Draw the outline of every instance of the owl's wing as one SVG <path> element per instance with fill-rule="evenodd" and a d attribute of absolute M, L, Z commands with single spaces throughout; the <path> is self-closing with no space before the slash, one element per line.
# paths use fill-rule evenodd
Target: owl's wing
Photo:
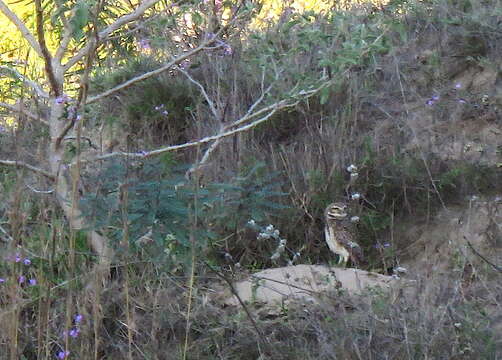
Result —
<path fill-rule="evenodd" d="M 350 258 L 354 265 L 359 265 L 364 261 L 364 257 L 363 252 L 361 248 L 357 243 L 353 241 L 353 234 L 346 230 L 341 230 L 337 232 L 337 239 L 342 246 L 348 251 Z"/>

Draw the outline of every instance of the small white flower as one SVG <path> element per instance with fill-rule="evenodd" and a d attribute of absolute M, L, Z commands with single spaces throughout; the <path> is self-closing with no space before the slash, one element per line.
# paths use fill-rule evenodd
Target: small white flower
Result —
<path fill-rule="evenodd" d="M 272 260 L 277 260 L 280 256 L 281 255 L 277 252 L 276 252 L 269 258 Z"/>
<path fill-rule="evenodd" d="M 355 193 L 351 195 L 351 199 L 354 200 L 358 200 L 362 197 L 361 196 L 359 193 Z"/>
<path fill-rule="evenodd" d="M 347 171 L 350 173 L 357 172 L 357 166 L 356 166 L 352 164 L 351 165 L 347 167 Z"/>
<path fill-rule="evenodd" d="M 279 230 L 278 231 L 277 229 L 273 231 L 273 235 L 277 237 L 278 237 L 280 233 Z"/>
<path fill-rule="evenodd" d="M 454 323 L 454 327 L 459 328 L 461 327 L 461 323 L 457 322 L 458 323 Z"/>
<path fill-rule="evenodd" d="M 252 219 L 248 221 L 248 225 L 255 226 L 256 224 L 255 220 Z"/>
<path fill-rule="evenodd" d="M 357 216 L 352 216 L 350 219 L 351 222 L 354 223 L 358 223 L 360 220 L 361 219 Z"/>
<path fill-rule="evenodd" d="M 280 239 L 279 245 L 280 243 L 281 246 L 285 246 L 287 242 L 287 240 L 285 239 Z"/>
<path fill-rule="evenodd" d="M 356 172 L 354 172 L 350 174 L 350 177 L 352 178 L 356 178 L 360 175 Z"/>
<path fill-rule="evenodd" d="M 235 266 L 234 264 L 235 268 L 240 268 L 241 266 L 240 262 L 236 263 Z"/>
<path fill-rule="evenodd" d="M 274 226 L 271 224 L 270 224 L 266 227 L 265 231 L 266 229 L 266 231 L 271 233 L 274 229 Z"/>
<path fill-rule="evenodd" d="M 261 240 L 270 239 L 270 234 L 266 233 L 262 233 L 264 232 L 258 234 L 258 239 Z"/>
<path fill-rule="evenodd" d="M 406 268 L 399 266 L 395 268 L 394 267 L 394 272 L 399 273 L 406 273 L 409 271 Z"/>

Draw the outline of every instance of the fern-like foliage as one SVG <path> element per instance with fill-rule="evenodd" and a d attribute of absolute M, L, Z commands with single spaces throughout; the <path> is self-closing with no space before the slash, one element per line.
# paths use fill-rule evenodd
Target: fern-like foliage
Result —
<path fill-rule="evenodd" d="M 177 166 L 162 159 L 155 159 L 137 163 L 112 162 L 97 175 L 98 182 L 93 184 L 94 192 L 83 197 L 81 201 L 84 216 L 89 219 L 93 227 L 105 233 L 116 245 L 124 240 L 126 227 L 129 249 L 147 255 L 150 260 L 174 265 L 183 263 L 193 243 L 202 253 L 209 243 L 245 225 L 249 219 L 263 220 L 284 207 L 276 200 L 285 194 L 279 191 L 279 184 L 274 175 L 265 171 L 265 165 L 260 163 L 252 167 L 241 176 L 237 176 L 227 183 L 214 183 L 201 186 L 186 180 L 184 176 L 187 166 Z M 190 241 L 192 235 L 195 241 Z"/>

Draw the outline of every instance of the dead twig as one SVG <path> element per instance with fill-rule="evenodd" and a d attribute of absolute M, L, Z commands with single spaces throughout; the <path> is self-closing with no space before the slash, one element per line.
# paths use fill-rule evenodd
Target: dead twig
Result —
<path fill-rule="evenodd" d="M 499 266 L 493 263 L 484 256 L 477 251 L 468 239 L 464 236 L 464 238 L 466 241 L 468 245 L 473 252 L 473 253 L 479 257 L 484 261 L 491 266 L 497 271 L 502 273 L 502 267 Z"/>

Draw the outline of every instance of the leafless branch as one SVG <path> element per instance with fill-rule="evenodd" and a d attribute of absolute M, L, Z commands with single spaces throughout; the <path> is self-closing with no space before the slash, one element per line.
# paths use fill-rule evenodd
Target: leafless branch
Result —
<path fill-rule="evenodd" d="M 67 49 L 72 37 L 72 30 L 71 26 L 68 22 L 66 17 L 64 14 L 58 1 L 55 1 L 59 13 L 63 24 L 64 29 L 62 38 L 54 56 L 55 61 L 61 63 L 63 57 Z M 72 10 L 71 15 L 72 17 L 74 14 L 74 10 Z"/>
<path fill-rule="evenodd" d="M 199 88 L 209 106 L 210 109 L 215 119 L 219 119 L 220 117 L 215 107 L 213 102 L 208 95 L 205 89 L 201 83 L 191 77 L 190 74 L 180 67 L 179 66 L 175 66 L 176 69 L 182 73 L 194 84 Z"/>
<path fill-rule="evenodd" d="M 497 271 L 502 273 L 502 267 L 497 265 L 493 263 L 484 256 L 477 251 L 469 240 L 464 236 L 464 238 L 472 251 L 474 252 L 474 254 L 481 258 L 484 261 L 492 267 Z"/>
<path fill-rule="evenodd" d="M 1 67 L 0 65 L 0 70 L 4 70 L 9 72 L 11 73 L 17 78 L 23 81 L 23 82 L 31 87 L 39 97 L 45 98 L 49 98 L 49 94 L 43 90 L 41 86 L 37 83 L 27 78 L 16 70 L 16 69 L 6 66 L 2 65 Z"/>
<path fill-rule="evenodd" d="M 43 194 L 50 194 L 54 193 L 54 189 L 50 190 L 40 190 L 36 189 L 32 186 L 28 184 L 25 181 L 25 186 L 29 188 L 32 191 L 36 193 Z"/>
<path fill-rule="evenodd" d="M 56 139 L 54 142 L 56 148 L 58 148 L 61 144 L 61 143 L 70 130 L 73 129 L 77 120 L 75 118 L 71 120 L 65 125 L 60 134 Z"/>
<path fill-rule="evenodd" d="M 45 38 L 44 26 L 43 11 L 41 0 L 35 0 L 36 12 L 36 30 L 39 44 L 41 49 L 42 57 L 45 63 L 45 71 L 51 87 L 52 92 L 57 96 L 59 96 L 63 86 L 59 86 L 54 73 L 52 63 L 52 57 L 46 45 Z"/>
<path fill-rule="evenodd" d="M 173 66 L 182 62 L 186 59 L 207 48 L 213 40 L 207 40 L 197 47 L 187 52 L 182 55 L 171 61 L 165 65 L 155 70 L 146 73 L 129 80 L 115 87 L 95 96 L 89 97 L 86 102 L 87 104 L 92 103 L 109 96 L 134 84 L 138 82 L 159 74 L 172 68 Z"/>
<path fill-rule="evenodd" d="M 207 148 L 199 162 L 195 164 L 185 173 L 185 177 L 189 178 L 191 174 L 201 168 L 208 161 L 210 156 L 216 149 L 222 141 L 224 139 L 219 139 L 215 141 Z M 263 69 L 262 76 L 261 87 L 262 91 L 260 96 L 250 107 L 247 112 L 245 116 L 249 116 L 254 110 L 263 100 L 265 95 L 269 93 L 271 89 L 273 84 L 271 84 L 264 90 L 265 72 Z M 237 125 L 235 122 L 222 128 L 222 132 L 226 131 Z"/>
<path fill-rule="evenodd" d="M 97 150 L 99 148 L 95 145 L 94 145 L 91 138 L 85 136 L 81 136 L 80 138 L 88 142 L 88 145 L 92 148 Z M 73 136 L 68 136 L 63 138 L 65 139 L 63 140 L 77 140 L 77 137 Z"/>
<path fill-rule="evenodd" d="M 241 126 L 234 129 L 210 136 L 205 137 L 199 140 L 177 145 L 169 146 L 150 151 L 144 151 L 132 153 L 124 152 L 114 152 L 96 157 L 85 162 L 105 160 L 117 157 L 146 158 L 153 157 L 168 152 L 198 146 L 210 142 L 225 138 L 235 134 L 249 130 L 266 121 L 279 110 L 296 106 L 299 102 L 308 98 L 314 95 L 324 88 L 330 85 L 333 81 L 325 81 L 319 87 L 309 90 L 302 90 L 288 98 L 277 102 L 244 117 L 232 123 L 229 127 L 234 127 L 241 124 L 245 121 L 258 116 L 263 114 L 263 116 L 246 125 Z"/>
<path fill-rule="evenodd" d="M 38 121 L 45 125 L 49 125 L 47 121 L 32 113 L 25 109 L 21 109 L 21 104 L 14 105 L 6 103 L 0 102 L 0 107 L 3 107 L 10 110 L 14 112 L 20 112 L 31 120 Z"/>
<path fill-rule="evenodd" d="M 40 46 L 32 33 L 28 29 L 25 25 L 22 20 L 18 18 L 16 14 L 10 10 L 8 6 L 1 0 L 0 1 L 0 10 L 17 28 L 21 33 L 23 37 L 27 40 L 30 45 L 37 53 L 41 57 L 43 57 L 42 50 Z"/>
<path fill-rule="evenodd" d="M 137 19 L 144 14 L 145 11 L 161 0 L 146 0 L 139 5 L 134 11 L 128 14 L 118 18 L 117 20 L 105 29 L 100 31 L 98 35 L 99 39 L 105 39 L 112 33 L 117 30 L 124 25 Z M 83 58 L 88 52 L 90 45 L 91 44 L 87 44 L 79 50 L 77 54 L 70 59 L 63 67 L 64 71 L 66 71 L 73 66 Z"/>
<path fill-rule="evenodd" d="M 54 181 L 55 180 L 55 176 L 47 171 L 44 170 L 31 165 L 21 161 L 9 160 L 0 160 L 0 165 L 13 166 L 19 168 L 25 168 L 34 172 L 42 175 L 49 179 Z"/>
<path fill-rule="evenodd" d="M 95 159 L 98 160 L 105 160 L 111 158 L 120 156 L 142 158 L 147 158 L 152 157 L 168 152 L 196 146 L 230 136 L 250 129 L 269 119 L 279 108 L 273 110 L 269 113 L 263 117 L 249 124 L 233 130 L 223 133 L 211 136 L 206 137 L 197 141 L 190 142 L 182 144 L 169 146 L 150 151 L 145 151 L 136 153 L 116 152 L 111 153 L 100 156 Z M 298 102 L 298 101 L 288 106 L 295 106 Z M 280 108 L 286 107 L 285 105 Z"/>

